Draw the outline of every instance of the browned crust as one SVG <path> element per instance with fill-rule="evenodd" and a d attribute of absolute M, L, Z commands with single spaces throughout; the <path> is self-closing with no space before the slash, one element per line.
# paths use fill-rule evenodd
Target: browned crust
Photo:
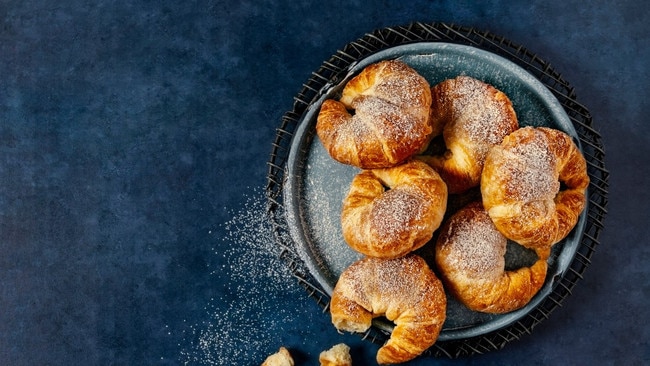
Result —
<path fill-rule="evenodd" d="M 478 186 L 486 155 L 489 148 L 500 143 L 504 137 L 518 128 L 517 117 L 510 100 L 505 94 L 491 85 L 468 76 L 461 76 L 446 80 L 432 87 L 431 122 L 434 136 L 442 134 L 447 149 L 443 154 L 419 157 L 436 169 L 447 184 L 451 194 L 461 193 L 473 187 Z"/>
<path fill-rule="evenodd" d="M 423 162 L 413 160 L 396 167 L 362 171 L 352 181 L 349 192 L 344 200 L 341 217 L 342 230 L 344 238 L 351 248 L 366 255 L 383 258 L 395 258 L 406 254 L 421 247 L 431 239 L 434 232 L 441 224 L 447 206 L 447 190 L 445 184 L 434 170 Z M 385 186 L 390 187 L 387 191 Z"/>
<path fill-rule="evenodd" d="M 482 175 L 481 188 L 484 206 L 498 229 L 508 238 L 530 248 L 537 249 L 547 248 L 566 237 L 575 226 L 586 202 L 585 194 L 589 181 L 584 157 L 568 135 L 561 131 L 544 127 L 524 127 L 507 136 L 501 145 L 490 150 Z M 548 169 L 535 169 L 529 166 L 522 152 L 529 144 L 537 144 L 544 148 L 552 158 Z M 557 182 L 555 189 L 547 190 L 542 194 L 529 194 L 535 191 L 535 183 L 549 180 Z M 522 180 L 522 170 L 530 176 Z M 566 188 L 560 191 L 560 181 Z"/>
<path fill-rule="evenodd" d="M 330 309 L 333 324 L 340 330 L 362 332 L 369 328 L 373 317 L 383 315 L 395 323 L 395 327 L 387 343 L 377 352 L 377 360 L 379 364 L 400 363 L 413 359 L 435 343 L 445 319 L 447 301 L 442 284 L 422 258 L 414 254 L 394 259 L 364 258 L 352 264 L 342 273 L 332 294 Z"/>
<path fill-rule="evenodd" d="M 392 167 L 403 162 L 422 150 L 431 138 L 431 127 L 429 123 L 429 110 L 431 103 L 431 92 L 428 82 L 412 68 L 402 62 L 394 60 L 387 60 L 368 66 L 346 84 L 340 101 L 324 100 L 317 118 L 316 131 L 321 142 L 332 158 L 342 163 L 368 169 Z"/>
<path fill-rule="evenodd" d="M 477 202 L 468 205 L 457 212 L 444 224 L 435 247 L 435 262 L 447 290 L 471 310 L 489 313 L 504 313 L 516 310 L 526 305 L 543 285 L 546 277 L 548 252 L 541 252 L 537 261 L 530 267 L 525 267 L 506 272 L 504 258 L 507 240 L 496 228 L 481 204 Z M 476 262 L 487 261 L 476 269 Z M 481 254 L 481 258 L 475 257 Z"/>

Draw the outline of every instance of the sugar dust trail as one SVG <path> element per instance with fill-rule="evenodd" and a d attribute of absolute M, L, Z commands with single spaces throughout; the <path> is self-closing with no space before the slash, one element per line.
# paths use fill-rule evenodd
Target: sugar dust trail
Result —
<path fill-rule="evenodd" d="M 254 189 L 252 193 L 244 195 L 245 202 L 242 207 L 230 209 L 230 219 L 218 225 L 223 237 L 215 238 L 212 253 L 216 258 L 217 268 L 211 271 L 210 276 L 226 289 L 219 293 L 219 297 L 210 299 L 204 309 L 204 319 L 195 324 L 191 324 L 183 334 L 179 361 L 185 365 L 259 364 L 270 353 L 274 352 L 288 340 L 284 336 L 293 329 L 300 329 L 297 319 L 308 319 L 313 308 L 308 306 L 289 309 L 285 306 L 288 298 L 293 303 L 309 300 L 279 255 L 279 249 L 275 242 L 271 224 L 266 214 L 266 198 L 261 189 Z"/>

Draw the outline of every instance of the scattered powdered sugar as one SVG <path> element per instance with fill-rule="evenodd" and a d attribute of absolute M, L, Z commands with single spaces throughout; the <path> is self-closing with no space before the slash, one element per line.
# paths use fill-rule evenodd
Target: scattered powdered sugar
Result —
<path fill-rule="evenodd" d="M 306 233 L 311 238 L 315 253 L 301 253 L 303 257 L 321 261 L 318 265 L 330 269 L 332 277 L 330 286 L 333 287 L 335 279 L 348 265 L 359 258 L 360 254 L 351 249 L 343 239 L 341 223 L 341 213 L 343 201 L 349 190 L 351 182 L 355 175 L 359 172 L 358 168 L 335 162 L 317 141 L 313 141 L 304 173 L 304 191 L 299 193 L 303 199 L 304 217 L 306 224 Z M 304 246 L 298 246 L 297 250 L 305 250 Z M 286 208 L 291 213 L 293 208 Z"/>
<path fill-rule="evenodd" d="M 195 365 L 260 364 L 266 355 L 276 351 L 279 346 L 279 334 L 285 326 L 300 317 L 297 313 L 301 309 L 288 309 L 277 305 L 279 297 L 294 293 L 296 297 L 301 297 L 303 293 L 284 262 L 279 257 L 279 249 L 275 245 L 270 223 L 266 215 L 264 195 L 257 192 L 254 196 L 248 197 L 244 207 L 239 212 L 232 212 L 232 218 L 221 225 L 225 234 L 213 249 L 214 255 L 222 258 L 220 267 L 210 274 L 215 277 L 215 283 L 226 286 L 224 293 L 218 293 L 220 298 L 212 298 L 205 308 L 205 320 L 197 324 L 191 325 L 184 335 L 186 343 L 179 357 L 182 364 Z M 260 315 L 266 312 L 274 312 L 272 319 Z"/>

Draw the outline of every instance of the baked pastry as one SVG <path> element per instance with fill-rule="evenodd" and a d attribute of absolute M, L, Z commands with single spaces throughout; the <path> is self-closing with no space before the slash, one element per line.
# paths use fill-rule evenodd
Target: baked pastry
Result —
<path fill-rule="evenodd" d="M 442 152 L 431 155 L 423 155 L 418 157 L 436 169 L 447 184 L 450 194 L 461 193 L 472 187 L 479 185 L 484 162 L 489 148 L 500 143 L 504 137 L 518 128 L 517 116 L 508 97 L 491 85 L 468 76 L 461 76 L 446 80 L 432 87 L 431 122 L 435 135 L 442 133 L 445 147 Z"/>
<path fill-rule="evenodd" d="M 498 229 L 508 238 L 527 247 L 534 249 L 546 248 L 566 237 L 576 224 L 586 202 L 585 192 L 589 182 L 585 159 L 569 135 L 561 131 L 545 127 L 523 127 L 506 137 L 501 144 L 491 149 L 487 156 L 481 182 L 481 190 L 483 205 Z"/>
<path fill-rule="evenodd" d="M 404 362 L 415 358 L 436 342 L 445 319 L 447 304 L 447 299 L 441 282 L 421 257 L 415 254 L 393 259 L 384 259 L 368 257 L 358 260 L 344 270 L 334 288 L 330 308 L 333 323 L 337 330 L 356 332 L 364 332 L 370 327 L 372 318 L 383 315 L 396 324 L 390 338 L 377 352 L 377 362 L 383 364 Z"/>
<path fill-rule="evenodd" d="M 273 354 L 269 355 L 261 365 L 262 366 L 294 366 L 294 361 L 288 350 L 284 347 L 280 347 L 279 351 Z"/>
<path fill-rule="evenodd" d="M 479 201 L 468 205 L 458 211 L 445 222 L 435 247 L 435 262 L 447 290 L 461 302 L 471 310 L 488 313 L 505 313 L 524 307 L 540 289 L 544 283 L 547 271 L 547 259 L 550 253 L 548 249 L 538 253 L 538 260 L 530 267 L 526 267 L 505 271 L 505 258 L 507 239 L 497 229 Z"/>
<path fill-rule="evenodd" d="M 415 358 L 436 342 L 445 319 L 447 301 L 442 284 L 424 260 L 415 254 L 411 254 L 395 259 L 383 259 L 368 257 L 355 262 L 343 271 L 333 291 L 330 306 L 330 311 L 333 324 L 339 331 L 364 332 L 369 328 L 374 317 L 383 315 L 395 324 L 390 338 L 379 350 L 376 357 L 378 363 L 382 364 L 401 363 Z"/>
<path fill-rule="evenodd" d="M 350 347 L 343 343 L 341 343 L 334 346 L 328 350 L 321 352 L 319 356 L 319 360 L 320 366 L 352 366 L 352 359 L 350 353 Z"/>
<path fill-rule="evenodd" d="M 420 161 L 414 160 L 392 168 L 367 170 L 361 172 L 353 179 L 348 193 L 343 202 L 341 218 L 343 236 L 351 248 L 365 255 L 383 258 L 393 258 L 401 256 L 421 247 L 431 239 L 434 231 L 440 226 L 447 206 L 447 192 L 446 185 L 432 168 Z"/>
<path fill-rule="evenodd" d="M 429 109 L 431 104 L 431 92 L 428 82 L 412 68 L 401 61 L 389 60 L 369 65 L 345 85 L 340 101 L 328 99 L 323 102 L 317 118 L 316 132 L 331 157 L 340 162 L 366 169 L 391 167 L 403 162 L 423 149 L 430 139 Z"/>

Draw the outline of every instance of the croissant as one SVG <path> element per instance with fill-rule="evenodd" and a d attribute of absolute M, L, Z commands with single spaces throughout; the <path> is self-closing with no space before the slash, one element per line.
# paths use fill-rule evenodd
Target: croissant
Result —
<path fill-rule="evenodd" d="M 506 137 L 501 144 L 491 149 L 487 156 L 481 180 L 481 191 L 483 204 L 498 230 L 508 238 L 531 249 L 541 249 L 549 247 L 566 237 L 575 226 L 586 202 L 585 194 L 589 181 L 584 157 L 569 135 L 561 131 L 545 127 L 523 127 Z"/>
<path fill-rule="evenodd" d="M 428 163 L 438 171 L 446 183 L 451 194 L 461 193 L 471 188 L 479 185 L 484 162 L 488 151 L 491 147 L 500 143 L 504 137 L 518 128 L 517 117 L 510 100 L 505 94 L 488 84 L 468 76 L 460 76 L 454 79 L 448 79 L 432 87 L 431 124 L 435 135 L 442 133 L 445 147 L 444 152 L 432 155 L 422 155 L 418 158 Z"/>
<path fill-rule="evenodd" d="M 319 360 L 320 366 L 352 366 L 352 359 L 350 353 L 350 347 L 343 343 L 340 343 L 325 351 L 321 352 L 319 356 Z"/>
<path fill-rule="evenodd" d="M 351 248 L 365 255 L 384 258 L 395 258 L 406 254 L 421 247 L 431 239 L 434 232 L 440 225 L 446 210 L 447 200 L 447 191 L 445 183 L 433 169 L 421 161 L 414 160 L 392 168 L 368 170 L 360 172 L 352 181 L 349 192 L 343 202 L 341 218 L 342 230 L 344 238 Z"/>
<path fill-rule="evenodd" d="M 284 347 L 280 347 L 277 353 L 269 355 L 261 365 L 262 366 L 294 366 L 294 361 L 291 355 L 288 350 Z"/>
<path fill-rule="evenodd" d="M 524 307 L 540 289 L 544 283 L 547 271 L 547 259 L 550 252 L 548 249 L 538 253 L 538 260 L 531 266 L 505 271 L 505 257 L 507 240 L 496 228 L 479 201 L 468 205 L 456 212 L 444 225 L 435 247 L 435 261 L 441 277 L 448 291 L 471 310 L 489 313 L 505 313 Z"/>
<path fill-rule="evenodd" d="M 330 306 L 332 322 L 338 330 L 357 332 L 365 332 L 371 325 L 372 318 L 383 315 L 396 324 L 390 338 L 379 350 L 376 357 L 379 364 L 401 363 L 415 358 L 436 342 L 445 319 L 447 301 L 442 284 L 422 258 L 414 254 L 394 259 L 383 259 L 368 257 L 355 262 L 343 271 L 333 291 Z"/>
<path fill-rule="evenodd" d="M 429 110 L 431 103 L 431 92 L 428 82 L 412 68 L 401 61 L 393 60 L 386 60 L 368 66 L 346 84 L 339 102 L 328 98 L 323 102 L 317 118 L 316 131 L 321 142 L 332 158 L 342 163 L 366 169 L 391 167 L 403 162 L 424 148 L 429 140 L 432 129 L 429 123 Z"/>

